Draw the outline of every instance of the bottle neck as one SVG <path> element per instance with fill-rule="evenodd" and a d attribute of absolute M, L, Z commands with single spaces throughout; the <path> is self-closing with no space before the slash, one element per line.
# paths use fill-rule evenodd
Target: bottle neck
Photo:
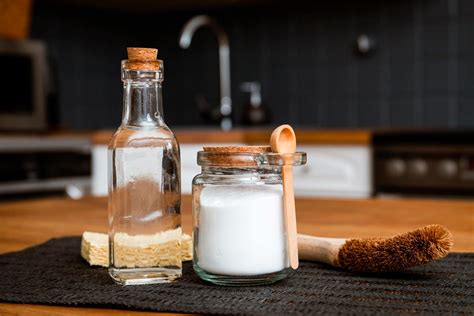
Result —
<path fill-rule="evenodd" d="M 122 126 L 137 128 L 153 128 L 161 126 L 165 124 L 163 118 L 162 101 L 161 82 L 154 80 L 129 80 L 124 80 L 124 104 Z"/>

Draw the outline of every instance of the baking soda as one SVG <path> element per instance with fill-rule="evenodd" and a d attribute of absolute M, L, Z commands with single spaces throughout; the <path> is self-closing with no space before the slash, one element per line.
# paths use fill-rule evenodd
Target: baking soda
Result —
<path fill-rule="evenodd" d="M 242 276 L 248 276 L 264 274 L 281 271 L 289 266 L 287 257 L 283 207 L 283 194 L 281 185 L 246 185 L 244 186 L 208 186 L 203 188 L 200 197 L 200 208 L 198 224 L 194 237 L 198 239 L 196 251 L 200 268 L 207 272 L 215 274 Z"/>

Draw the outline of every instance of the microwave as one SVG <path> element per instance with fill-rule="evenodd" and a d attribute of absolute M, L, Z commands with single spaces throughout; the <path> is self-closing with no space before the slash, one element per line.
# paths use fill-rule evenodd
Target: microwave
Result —
<path fill-rule="evenodd" d="M 0 40 L 0 130 L 5 131 L 39 131 L 44 130 L 48 127 L 47 98 L 46 87 L 47 73 L 46 49 L 43 42 L 34 40 L 24 40 L 20 41 L 6 40 Z"/>

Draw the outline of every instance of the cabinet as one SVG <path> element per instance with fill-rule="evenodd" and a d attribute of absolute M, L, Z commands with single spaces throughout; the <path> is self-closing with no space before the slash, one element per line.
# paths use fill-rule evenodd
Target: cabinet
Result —
<path fill-rule="evenodd" d="M 306 146 L 301 146 L 297 149 L 308 153 L 307 154 L 308 161 L 306 165 L 299 168 L 294 168 L 294 179 L 295 193 L 297 196 L 318 197 L 335 197 L 358 198 L 365 198 L 370 197 L 373 191 L 372 174 L 372 158 L 371 147 L 364 145 L 308 145 Z"/>
<path fill-rule="evenodd" d="M 299 197 L 330 197 L 353 198 L 367 198 L 373 193 L 372 174 L 372 154 L 370 145 L 307 145 L 299 146 L 298 150 L 307 152 L 308 162 L 305 166 L 294 168 L 294 176 L 295 194 Z M 191 194 L 191 185 L 193 177 L 201 171 L 196 161 L 197 152 L 202 150 L 202 144 L 181 144 L 181 186 L 183 194 Z M 95 145 L 92 152 L 93 162 L 92 166 L 93 174 L 92 190 L 94 195 L 107 195 L 107 145 Z M 227 144 L 205 144 L 209 146 L 222 146 Z"/>
<path fill-rule="evenodd" d="M 20 198 L 20 197 L 56 194 L 66 194 L 73 198 L 79 198 L 90 192 L 91 176 L 91 146 L 87 136 L 69 135 L 18 136 L 0 136 L 0 199 Z"/>

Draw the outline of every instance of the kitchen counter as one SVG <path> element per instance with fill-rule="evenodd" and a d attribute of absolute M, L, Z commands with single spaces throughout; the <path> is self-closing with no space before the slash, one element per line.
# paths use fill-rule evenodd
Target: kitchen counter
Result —
<path fill-rule="evenodd" d="M 273 129 L 269 127 L 267 128 L 238 128 L 228 131 L 224 131 L 218 128 L 194 127 L 177 127 L 172 129 L 181 144 L 222 143 L 234 143 L 257 144 L 268 143 Z M 20 142 L 29 142 L 27 143 L 42 141 L 56 142 L 65 140 L 70 141 L 85 140 L 94 145 L 108 145 L 114 131 L 110 130 L 85 131 L 63 130 L 58 130 L 56 131 L 32 133 L 22 132 L 4 132 L 0 133 L 0 144 L 10 145 Z M 341 144 L 350 145 L 354 144 L 361 145 L 366 145 L 371 143 L 372 139 L 372 133 L 370 130 L 358 129 L 323 129 L 295 128 L 298 138 L 299 144 Z"/>
<path fill-rule="evenodd" d="M 207 128 L 172 128 L 181 144 L 221 143 L 232 143 L 259 144 L 268 143 L 273 128 L 239 128 L 228 131 L 223 131 L 219 129 Z M 295 128 L 298 140 L 298 144 L 343 144 L 348 145 L 359 144 L 367 145 L 371 143 L 372 139 L 372 134 L 369 130 L 357 129 L 304 129 Z M 99 131 L 92 134 L 91 139 L 93 144 L 98 145 L 108 144 L 112 135 L 113 131 Z"/>
<path fill-rule="evenodd" d="M 430 224 L 436 223 L 445 225 L 454 235 L 454 244 L 453 251 L 462 252 L 474 252 L 474 201 L 406 199 L 402 200 L 375 199 L 361 200 L 297 199 L 296 203 L 299 232 L 330 237 L 386 237 Z M 107 200 L 103 198 L 92 198 L 88 197 L 78 201 L 60 198 L 53 198 L 16 202 L 0 203 L 0 253 L 15 251 L 43 242 L 54 237 L 73 235 L 80 235 L 84 230 L 106 232 L 107 228 Z M 121 311 L 106 309 L 78 308 L 32 305 L 0 304 L 0 314 L 63 315 L 99 315 L 108 314 L 133 315 L 137 314 L 146 315 L 152 313 Z M 183 213 L 182 220 L 184 232 L 191 232 L 191 198 L 184 195 L 182 207 Z"/>

